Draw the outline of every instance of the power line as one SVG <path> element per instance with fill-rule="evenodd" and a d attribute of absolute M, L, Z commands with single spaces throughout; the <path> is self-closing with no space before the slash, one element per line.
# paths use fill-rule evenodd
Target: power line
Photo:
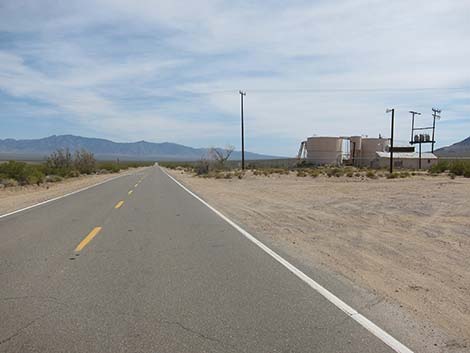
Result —
<path fill-rule="evenodd" d="M 470 91 L 470 87 L 464 87 L 405 87 L 401 88 L 391 87 L 363 88 L 296 88 L 252 89 L 247 89 L 246 92 L 253 93 L 305 93 L 324 93 L 361 92 L 408 92 L 431 91 Z M 225 90 L 197 91 L 182 91 L 180 92 L 191 96 L 204 95 L 227 94 L 236 93 L 239 91 L 235 89 L 229 89 Z"/>
<path fill-rule="evenodd" d="M 246 90 L 252 93 L 283 93 L 288 92 L 293 93 L 326 92 L 402 92 L 425 91 L 461 91 L 470 90 L 470 87 L 412 87 L 404 88 L 382 87 L 376 88 L 316 88 L 294 89 L 260 89 Z"/>

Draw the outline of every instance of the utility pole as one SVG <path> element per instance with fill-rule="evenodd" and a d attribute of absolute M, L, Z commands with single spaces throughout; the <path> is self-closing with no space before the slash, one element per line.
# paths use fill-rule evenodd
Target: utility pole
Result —
<path fill-rule="evenodd" d="M 408 112 L 412 114 L 412 124 L 411 137 L 410 142 L 411 144 L 414 140 L 414 127 L 415 115 L 421 115 L 421 113 L 414 111 L 410 111 Z"/>
<path fill-rule="evenodd" d="M 240 90 L 239 92 L 241 97 L 241 139 L 242 159 L 242 170 L 246 169 L 245 168 L 244 140 L 244 96 L 246 96 L 246 92 L 244 92 Z"/>
<path fill-rule="evenodd" d="M 435 135 L 435 129 L 436 119 L 440 119 L 440 116 L 441 110 L 434 108 L 432 108 L 433 114 L 433 119 L 432 136 L 432 153 L 434 153 Z"/>
<path fill-rule="evenodd" d="M 393 107 L 392 109 L 388 109 L 387 108 L 386 113 L 390 113 L 391 111 L 391 133 L 390 152 L 390 174 L 394 173 L 393 172 L 393 152 L 394 134 L 394 116 L 395 110 Z"/>

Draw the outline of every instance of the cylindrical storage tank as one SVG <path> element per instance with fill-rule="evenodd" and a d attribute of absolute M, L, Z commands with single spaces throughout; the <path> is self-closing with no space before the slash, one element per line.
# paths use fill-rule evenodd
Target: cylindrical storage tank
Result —
<path fill-rule="evenodd" d="M 367 154 L 372 153 L 379 151 L 383 152 L 389 144 L 390 140 L 385 138 L 363 138 L 362 141 L 362 151 Z"/>
<path fill-rule="evenodd" d="M 362 136 L 351 136 L 349 139 L 349 140 L 351 143 L 351 152 L 353 148 L 353 145 L 357 152 L 358 151 L 362 150 Z"/>
<path fill-rule="evenodd" d="M 363 166 L 370 166 L 372 161 L 376 158 L 376 152 L 384 152 L 389 144 L 390 140 L 386 138 L 363 138 L 362 141 L 361 159 L 360 164 Z"/>
<path fill-rule="evenodd" d="M 309 162 L 320 165 L 325 164 L 337 165 L 341 162 L 342 152 L 342 139 L 338 137 L 311 137 L 307 139 L 307 158 Z"/>

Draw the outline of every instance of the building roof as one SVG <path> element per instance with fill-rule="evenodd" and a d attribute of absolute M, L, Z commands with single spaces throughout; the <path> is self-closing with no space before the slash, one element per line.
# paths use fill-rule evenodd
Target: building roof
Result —
<path fill-rule="evenodd" d="M 394 152 L 393 154 L 394 158 L 401 159 L 419 159 L 419 153 L 417 152 Z M 432 153 L 428 152 L 424 152 L 420 155 L 422 159 L 436 159 L 439 158 Z M 381 158 L 390 158 L 390 153 L 388 152 L 382 152 L 378 151 L 377 153 L 376 151 L 377 156 Z"/>

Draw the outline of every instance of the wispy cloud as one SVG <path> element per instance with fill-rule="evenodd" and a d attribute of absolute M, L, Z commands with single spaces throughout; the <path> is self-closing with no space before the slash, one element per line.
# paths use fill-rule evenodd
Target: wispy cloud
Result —
<path fill-rule="evenodd" d="M 470 87 L 469 45 L 470 27 L 470 4 L 466 1 L 345 0 L 341 1 L 291 1 L 287 4 L 274 1 L 236 3 L 225 1 L 78 1 L 5 1 L 0 5 L 0 104 L 8 109 L 0 109 L 0 120 L 9 120 L 9 131 L 20 137 L 36 137 L 41 122 L 49 127 L 54 121 L 68 132 L 92 134 L 121 140 L 146 139 L 155 141 L 168 140 L 199 146 L 238 143 L 239 102 L 238 89 L 247 89 L 246 106 L 248 147 L 255 151 L 293 155 L 300 140 L 311 134 L 388 134 L 388 119 L 384 113 L 384 107 L 393 106 L 399 108 L 397 128 L 399 137 L 408 138 L 408 109 L 422 110 L 424 120 L 433 105 L 439 105 L 444 110 L 439 132 L 441 145 L 470 135 L 469 89 L 453 90 L 448 87 Z M 413 90 L 417 88 L 442 88 L 438 90 Z M 339 89 L 365 89 L 361 91 L 335 90 Z"/>

